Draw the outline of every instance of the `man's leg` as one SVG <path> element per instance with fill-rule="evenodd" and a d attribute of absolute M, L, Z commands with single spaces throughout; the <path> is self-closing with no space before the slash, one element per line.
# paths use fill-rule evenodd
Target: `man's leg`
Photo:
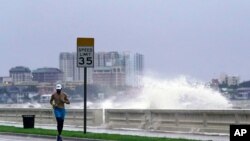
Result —
<path fill-rule="evenodd" d="M 58 108 L 55 113 L 57 122 L 57 130 L 58 132 L 57 141 L 62 141 L 61 135 L 63 128 L 65 113 L 65 109 L 60 109 Z"/>
<path fill-rule="evenodd" d="M 59 129 L 60 131 L 60 118 L 56 117 L 57 125 L 57 130 L 58 134 L 57 137 L 57 141 L 60 141 L 60 134 Z"/>
<path fill-rule="evenodd" d="M 59 135 L 61 135 L 63 129 L 64 123 L 65 114 L 66 112 L 64 108 L 62 109 L 61 110 L 61 118 L 59 124 L 60 122 L 59 131 Z"/>
<path fill-rule="evenodd" d="M 63 129 L 64 119 L 60 118 L 58 120 L 58 134 L 61 135 Z"/>
<path fill-rule="evenodd" d="M 58 135 L 60 135 L 60 118 L 57 117 L 56 119 L 57 123 L 57 127 Z"/>

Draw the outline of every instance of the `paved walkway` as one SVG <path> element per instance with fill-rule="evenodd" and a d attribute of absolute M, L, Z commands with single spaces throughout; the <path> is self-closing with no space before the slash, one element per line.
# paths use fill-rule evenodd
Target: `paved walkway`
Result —
<path fill-rule="evenodd" d="M 56 139 L 41 138 L 28 137 L 20 136 L 6 135 L 1 135 L 0 133 L 0 137 L 1 141 L 35 141 L 33 140 L 38 141 L 55 141 Z"/>
<path fill-rule="evenodd" d="M 112 129 L 96 128 L 88 128 L 87 130 L 88 132 L 99 133 L 119 134 L 126 135 L 136 135 L 141 136 L 158 137 L 177 138 L 189 139 L 207 141 L 229 141 L 229 135 L 224 134 L 218 135 L 220 134 L 200 134 L 184 133 L 178 132 L 180 133 L 168 132 L 157 132 L 153 131 L 135 130 Z M 83 131 L 83 129 L 82 127 L 64 126 L 64 130 L 75 131 Z M 56 126 L 54 125 L 35 125 L 36 128 L 53 129 L 57 130 L 56 129 Z M 22 125 L 20 124 L 12 123 L 8 123 L 0 122 L 0 125 L 9 125 L 18 127 L 22 127 Z"/>
<path fill-rule="evenodd" d="M 0 133 L 0 140 L 3 141 L 35 141 L 33 140 L 38 141 L 56 141 L 56 137 L 48 136 L 32 135 L 18 134 L 12 133 L 14 134 L 10 133 L 11 134 L 5 133 Z M 74 138 L 64 138 L 63 136 L 63 141 L 105 141 L 103 140 L 88 139 Z"/>

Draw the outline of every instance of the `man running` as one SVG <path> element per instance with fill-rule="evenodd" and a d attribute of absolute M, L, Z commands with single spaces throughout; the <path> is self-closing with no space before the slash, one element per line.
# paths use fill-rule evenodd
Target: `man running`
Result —
<path fill-rule="evenodd" d="M 67 97 L 67 95 L 63 92 L 62 91 L 62 86 L 61 84 L 57 84 L 56 87 L 56 92 L 53 93 L 50 100 L 50 104 L 53 106 L 54 112 L 56 118 L 57 124 L 57 130 L 58 132 L 57 141 L 62 141 L 61 135 L 63 128 L 64 121 L 66 110 L 65 112 L 65 108 L 64 103 L 69 104 L 70 104 L 70 102 Z"/>

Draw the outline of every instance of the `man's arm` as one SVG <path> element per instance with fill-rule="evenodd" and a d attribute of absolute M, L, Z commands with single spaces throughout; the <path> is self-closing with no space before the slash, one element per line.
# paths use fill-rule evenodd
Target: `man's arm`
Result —
<path fill-rule="evenodd" d="M 53 107 L 54 105 L 53 103 L 54 99 L 53 93 L 50 100 L 50 103 Z"/>
<path fill-rule="evenodd" d="M 64 103 L 69 104 L 70 104 L 70 102 L 66 94 L 65 95 Z"/>

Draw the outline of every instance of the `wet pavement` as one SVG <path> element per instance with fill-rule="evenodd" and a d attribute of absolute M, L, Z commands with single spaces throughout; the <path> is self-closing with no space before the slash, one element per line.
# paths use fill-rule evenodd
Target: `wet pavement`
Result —
<path fill-rule="evenodd" d="M 21 136 L 7 135 L 1 135 L 0 133 L 0 140 L 3 141 L 35 141 L 33 140 L 38 141 L 54 141 L 57 139 L 55 138 L 56 139 L 41 138 L 27 137 Z"/>
<path fill-rule="evenodd" d="M 0 133 L 0 141 L 35 141 L 33 140 L 38 141 L 56 141 L 56 137 L 48 136 L 31 135 L 19 134 L 12 134 Z M 63 141 L 105 141 L 103 140 L 88 139 L 72 138 L 63 138 L 62 136 Z"/>
<path fill-rule="evenodd" d="M 177 132 L 176 133 L 172 132 L 158 132 L 152 131 L 134 130 L 127 130 L 119 129 L 121 130 L 115 129 L 110 130 L 108 129 L 93 129 L 89 128 L 87 132 L 102 133 L 116 134 L 129 135 L 143 136 L 152 137 L 158 137 L 175 138 L 189 139 L 194 140 L 211 141 L 229 141 L 229 137 L 230 136 L 221 134 L 222 135 L 214 134 L 197 134 Z M 71 130 L 73 130 L 72 128 Z"/>
<path fill-rule="evenodd" d="M 146 136 L 151 137 L 160 137 L 175 138 L 190 139 L 194 140 L 211 141 L 229 141 L 229 135 L 227 134 L 195 134 L 191 133 L 173 132 L 163 132 L 149 131 L 141 130 L 115 129 L 95 128 L 88 127 L 86 132 L 101 133 L 115 134 L 128 135 Z M 81 127 L 67 126 L 65 124 L 64 129 L 64 130 L 75 131 L 83 131 L 83 128 Z M 56 126 L 54 125 L 35 125 L 36 128 L 52 129 L 56 130 Z M 7 123 L 0 122 L 0 125 L 9 125 L 18 127 L 22 127 L 22 125 L 21 124 Z M 19 140 L 21 141 L 25 140 L 26 141 L 30 141 L 33 139 L 25 138 L 23 140 Z M 40 139 L 42 140 L 35 140 L 38 141 L 45 141 L 45 140 Z M 3 141 L 11 141 L 6 138 L 7 139 Z M 50 141 L 51 140 L 46 139 L 46 141 Z M 63 140 L 66 141 L 71 141 L 69 140 Z M 1 135 L 0 137 L 1 139 Z"/>
<path fill-rule="evenodd" d="M 229 141 L 229 135 L 227 134 L 195 134 L 191 133 L 175 132 L 163 132 L 149 131 L 141 130 L 129 129 L 131 130 L 125 129 L 108 129 L 100 128 L 88 127 L 86 132 L 99 133 L 117 134 L 124 135 L 133 135 L 138 136 L 157 137 L 176 138 L 189 139 L 193 140 L 210 141 Z M 76 127 L 68 126 L 64 126 L 64 130 L 77 131 L 83 131 L 83 127 Z M 40 128 L 51 129 L 56 129 L 54 128 L 56 127 L 52 126 L 37 125 L 36 127 Z"/>

